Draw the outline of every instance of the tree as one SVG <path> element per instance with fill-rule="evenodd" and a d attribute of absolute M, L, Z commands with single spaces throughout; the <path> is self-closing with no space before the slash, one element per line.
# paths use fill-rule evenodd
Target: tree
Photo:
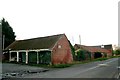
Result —
<path fill-rule="evenodd" d="M 120 49 L 116 49 L 118 50 L 115 50 L 114 49 L 113 54 L 118 55 L 120 55 Z"/>
<path fill-rule="evenodd" d="M 12 28 L 7 21 L 5 21 L 4 17 L 1 21 L 2 27 L 2 38 L 5 38 L 3 39 L 4 41 L 4 48 L 5 48 L 9 45 L 14 41 L 15 41 L 15 36 L 16 38 L 15 33 L 15 31 L 14 33 Z"/>

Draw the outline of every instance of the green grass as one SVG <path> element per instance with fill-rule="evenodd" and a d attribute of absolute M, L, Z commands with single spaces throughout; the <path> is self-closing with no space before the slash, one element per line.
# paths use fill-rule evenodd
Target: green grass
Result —
<path fill-rule="evenodd" d="M 87 60 L 83 61 L 73 61 L 72 65 L 73 64 L 83 64 L 88 63 L 93 61 L 90 60 Z"/>
<path fill-rule="evenodd" d="M 72 66 L 74 64 L 56 64 L 58 65 L 53 65 L 50 67 L 55 68 L 64 68 Z"/>
<path fill-rule="evenodd" d="M 96 61 L 101 61 L 113 58 L 119 58 L 120 56 L 120 55 L 118 56 L 112 56 L 108 58 L 106 57 L 102 58 L 98 58 L 90 60 L 82 61 L 74 61 L 73 64 L 83 64 Z"/>
<path fill-rule="evenodd" d="M 31 63 L 27 64 L 23 63 L 22 65 L 26 65 L 39 67 L 50 68 L 64 68 L 72 66 L 74 64 L 59 64 L 53 65 L 41 64 L 33 64 Z M 21 64 L 21 63 L 20 62 L 20 64 Z"/>
<path fill-rule="evenodd" d="M 32 66 L 41 67 L 48 68 L 52 65 L 42 64 L 34 64 L 36 63 L 32 64 L 34 63 L 30 63 L 26 65 Z"/>
<path fill-rule="evenodd" d="M 109 59 L 110 58 L 105 58 L 107 57 L 103 58 L 99 58 L 92 60 L 95 61 L 101 61 Z"/>

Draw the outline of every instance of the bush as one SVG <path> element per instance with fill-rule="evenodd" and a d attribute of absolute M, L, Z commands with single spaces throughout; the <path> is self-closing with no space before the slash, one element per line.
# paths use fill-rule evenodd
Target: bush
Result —
<path fill-rule="evenodd" d="M 115 53 L 116 55 L 120 55 L 120 50 L 116 50 Z"/>
<path fill-rule="evenodd" d="M 84 60 L 91 59 L 91 53 L 87 52 L 89 51 L 79 49 L 79 50 L 76 51 L 76 60 L 80 61 Z"/>
<path fill-rule="evenodd" d="M 107 53 L 103 53 L 105 58 L 106 56 L 107 58 Z"/>

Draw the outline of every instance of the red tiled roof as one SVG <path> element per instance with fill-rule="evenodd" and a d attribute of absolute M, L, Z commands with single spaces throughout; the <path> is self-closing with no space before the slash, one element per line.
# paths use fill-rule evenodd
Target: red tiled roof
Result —
<path fill-rule="evenodd" d="M 106 53 L 110 53 L 110 51 L 109 50 L 97 47 L 88 46 L 76 44 L 74 45 L 77 46 L 78 50 L 80 48 L 81 49 L 88 50 L 86 51 L 93 52 L 101 52 Z"/>

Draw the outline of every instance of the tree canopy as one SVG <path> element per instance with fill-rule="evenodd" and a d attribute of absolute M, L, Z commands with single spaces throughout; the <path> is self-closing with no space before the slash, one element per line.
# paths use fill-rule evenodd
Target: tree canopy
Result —
<path fill-rule="evenodd" d="M 15 33 L 15 31 L 14 33 L 12 28 L 7 21 L 5 21 L 4 17 L 1 21 L 2 27 L 2 38 L 4 38 L 4 48 L 5 48 L 10 45 L 14 40 L 15 42 L 15 36 L 16 38 Z"/>
<path fill-rule="evenodd" d="M 120 49 L 116 49 L 118 50 L 115 50 L 114 49 L 113 54 L 118 55 L 120 55 Z"/>

